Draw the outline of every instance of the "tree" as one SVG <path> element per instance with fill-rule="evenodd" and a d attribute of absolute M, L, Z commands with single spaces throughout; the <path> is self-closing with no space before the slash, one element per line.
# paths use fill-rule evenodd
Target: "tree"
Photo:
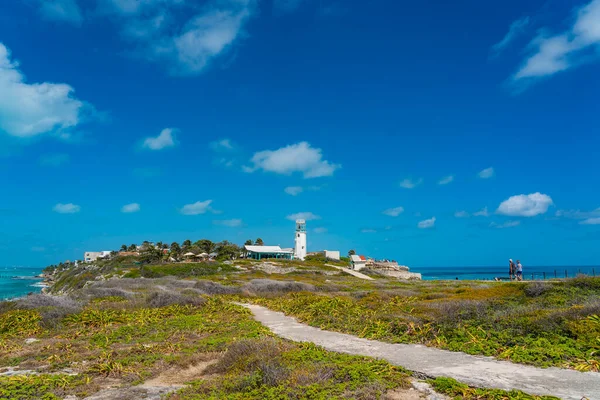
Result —
<path fill-rule="evenodd" d="M 172 242 L 170 248 L 170 255 L 173 259 L 177 260 L 179 256 L 181 253 L 181 249 L 180 245 L 176 242 Z"/>
<path fill-rule="evenodd" d="M 183 241 L 182 246 L 183 247 L 191 247 L 192 243 L 191 240 L 187 239 Z"/>
<path fill-rule="evenodd" d="M 137 251 L 137 246 L 136 244 L 132 244 L 128 247 L 128 251 L 133 252 Z"/>
<path fill-rule="evenodd" d="M 161 241 L 157 242 L 156 247 L 157 248 L 159 249 L 163 249 L 163 243 L 164 242 Z"/>
<path fill-rule="evenodd" d="M 250 240 L 245 240 L 247 241 L 243 244 L 246 245 L 251 245 L 253 244 L 252 240 L 248 239 Z"/>
<path fill-rule="evenodd" d="M 263 246 L 264 244 L 263 240 L 260 238 L 258 238 L 257 240 L 256 238 L 255 245 L 259 246 Z"/>
<path fill-rule="evenodd" d="M 228 260 L 235 259 L 240 256 L 241 252 L 240 247 L 225 240 L 216 244 L 217 259 L 222 260 Z"/>
<path fill-rule="evenodd" d="M 352 249 L 348 251 L 348 256 L 356 255 L 356 251 Z"/>
<path fill-rule="evenodd" d="M 201 239 L 194 243 L 195 247 L 196 245 L 200 251 L 200 252 L 209 254 L 215 251 L 216 245 L 216 244 L 211 241 L 207 239 Z"/>
<path fill-rule="evenodd" d="M 128 249 L 127 245 L 125 244 L 123 244 L 120 249 L 120 251 L 126 252 Z"/>

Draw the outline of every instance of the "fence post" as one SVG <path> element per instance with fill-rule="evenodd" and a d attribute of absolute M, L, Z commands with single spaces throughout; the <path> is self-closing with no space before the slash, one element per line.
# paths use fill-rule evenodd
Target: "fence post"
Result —
<path fill-rule="evenodd" d="M 565 278 L 568 278 L 568 273 L 566 269 L 565 272 Z"/>
<path fill-rule="evenodd" d="M 592 269 L 593 275 L 595 278 L 595 268 Z"/>
<path fill-rule="evenodd" d="M 543 272 L 543 279 L 546 280 L 546 274 L 547 273 Z"/>
<path fill-rule="evenodd" d="M 534 279 L 534 274 L 532 272 L 532 282 Z"/>

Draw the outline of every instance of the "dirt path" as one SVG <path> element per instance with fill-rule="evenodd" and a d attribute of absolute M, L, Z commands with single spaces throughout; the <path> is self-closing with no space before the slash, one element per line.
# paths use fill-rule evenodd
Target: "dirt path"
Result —
<path fill-rule="evenodd" d="M 393 344 L 364 339 L 345 334 L 318 329 L 298 322 L 293 318 L 257 305 L 243 305 L 252 311 L 256 319 L 281 337 L 298 342 L 312 342 L 329 350 L 345 353 L 380 358 L 413 371 L 433 377 L 449 377 L 476 387 L 501 389 L 506 390 L 518 389 L 530 394 L 543 395 L 551 395 L 565 399 L 580 400 L 584 398 L 592 400 L 600 400 L 600 373 L 589 372 L 583 373 L 572 370 L 553 368 L 542 369 L 509 362 L 496 360 L 490 357 L 474 356 L 458 352 L 452 352 L 419 345 Z"/>

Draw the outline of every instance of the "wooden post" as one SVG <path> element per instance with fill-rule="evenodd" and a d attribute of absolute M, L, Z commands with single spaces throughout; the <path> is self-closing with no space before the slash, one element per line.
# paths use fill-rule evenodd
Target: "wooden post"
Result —
<path fill-rule="evenodd" d="M 546 278 L 546 274 L 547 273 L 543 272 L 543 277 L 544 281 Z"/>
<path fill-rule="evenodd" d="M 565 270 L 565 278 L 568 278 L 568 272 L 569 271 Z"/>

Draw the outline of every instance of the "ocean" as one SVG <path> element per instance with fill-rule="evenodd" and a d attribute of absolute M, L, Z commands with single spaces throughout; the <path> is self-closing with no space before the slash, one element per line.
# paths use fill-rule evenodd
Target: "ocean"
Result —
<path fill-rule="evenodd" d="M 508 265 L 501 267 L 479 267 L 475 266 L 463 267 L 411 267 L 409 271 L 413 272 L 422 273 L 422 280 L 454 280 L 457 278 L 460 280 L 492 280 L 497 277 L 508 277 L 508 272 L 509 268 Z M 523 276 L 525 280 L 539 280 L 557 278 L 574 277 L 579 274 L 594 276 L 600 276 L 600 266 L 540 266 L 530 267 L 524 264 L 523 269 Z"/>
<path fill-rule="evenodd" d="M 26 295 L 31 292 L 40 292 L 42 288 L 41 279 L 34 277 L 42 272 L 40 268 L 26 267 L 0 267 L 0 300 L 18 297 Z"/>

